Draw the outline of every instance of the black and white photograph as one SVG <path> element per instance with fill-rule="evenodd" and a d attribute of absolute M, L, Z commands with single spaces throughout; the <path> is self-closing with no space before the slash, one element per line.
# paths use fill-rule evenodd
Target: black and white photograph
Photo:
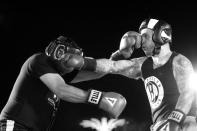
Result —
<path fill-rule="evenodd" d="M 0 4 L 0 32 L 1 54 L 1 77 L 0 100 L 0 131 L 197 131 L 197 17 L 195 4 L 188 1 L 178 3 L 167 1 L 151 1 L 117 1 L 113 3 L 98 2 L 94 1 L 90 2 L 80 2 L 74 1 L 70 2 L 38 3 L 25 2 L 5 3 Z"/>

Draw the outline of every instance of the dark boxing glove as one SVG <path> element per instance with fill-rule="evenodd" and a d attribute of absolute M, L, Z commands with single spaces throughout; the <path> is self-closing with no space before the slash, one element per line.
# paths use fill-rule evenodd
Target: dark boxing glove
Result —
<path fill-rule="evenodd" d="M 126 59 L 122 53 L 118 50 L 114 52 L 113 52 L 111 56 L 110 55 L 110 60 L 119 61 L 117 60 L 122 60 Z"/>
<path fill-rule="evenodd" d="M 137 32 L 133 31 L 129 31 L 125 33 L 122 37 L 120 43 L 119 50 L 115 51 L 117 52 L 112 53 L 111 58 L 109 59 L 114 60 L 121 60 L 129 58 L 132 54 L 135 48 L 136 49 L 137 49 L 141 47 L 141 43 L 142 39 L 140 34 Z"/>
<path fill-rule="evenodd" d="M 65 56 L 63 62 L 63 64 L 64 66 L 69 68 L 72 67 L 76 69 L 81 69 L 84 64 L 84 60 L 83 56 L 75 54 L 68 54 L 66 55 Z"/>
<path fill-rule="evenodd" d="M 96 67 L 96 59 L 89 57 L 84 57 L 80 55 L 76 54 L 68 54 L 70 55 L 66 55 L 64 59 L 65 59 L 63 62 L 64 66 L 67 67 L 72 67 L 78 70 L 84 70 L 91 71 L 95 71 Z"/>
<path fill-rule="evenodd" d="M 113 92 L 103 92 L 96 90 L 91 90 L 93 89 L 89 90 L 89 94 L 87 102 L 91 104 L 98 105 L 99 108 L 107 112 L 111 117 L 115 118 L 119 117 L 120 113 L 121 114 L 125 107 L 127 103 L 126 99 L 121 95 L 117 93 Z"/>

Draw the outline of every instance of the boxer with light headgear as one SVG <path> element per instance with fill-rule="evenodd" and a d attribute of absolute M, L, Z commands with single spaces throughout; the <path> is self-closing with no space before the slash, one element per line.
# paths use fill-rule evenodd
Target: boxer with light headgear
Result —
<path fill-rule="evenodd" d="M 116 118 L 119 116 L 124 109 L 126 105 L 126 99 L 120 94 L 113 92 L 102 92 L 97 90 L 91 89 L 87 91 L 78 88 L 66 83 L 74 78 L 78 71 L 71 67 L 69 65 L 70 60 L 74 58 L 79 56 L 83 58 L 83 53 L 81 48 L 72 40 L 64 36 L 60 36 L 55 40 L 50 43 L 45 50 L 45 53 L 37 53 L 28 58 L 23 65 L 19 74 L 17 78 L 7 103 L 1 112 L 0 117 L 0 131 L 17 131 L 21 130 L 26 131 L 49 131 L 53 124 L 59 105 L 60 100 L 75 103 L 86 103 L 96 105 L 101 109 L 109 114 L 111 117 Z M 67 73 L 66 77 L 61 77 Z M 71 61 L 76 64 L 77 61 Z"/>
<path fill-rule="evenodd" d="M 76 66 L 77 68 L 80 67 L 84 70 L 92 71 L 99 74 L 104 75 L 111 73 L 112 74 L 119 74 L 128 77 L 132 79 L 142 79 L 144 83 L 145 88 L 149 101 L 152 113 L 153 124 L 151 127 L 151 131 L 193 131 L 197 130 L 197 126 L 195 121 L 195 117 L 190 116 L 190 112 L 192 104 L 194 101 L 194 92 L 190 85 L 189 80 L 190 75 L 193 73 L 193 68 L 192 64 L 188 58 L 181 54 L 171 50 L 172 38 L 172 29 L 170 25 L 166 22 L 161 20 L 153 19 L 145 19 L 141 24 L 139 29 L 139 33 L 134 31 L 129 31 L 122 37 L 119 50 L 112 54 L 110 59 L 101 58 L 103 59 L 91 59 L 92 62 L 87 63 L 85 59 L 81 62 L 78 62 L 82 65 L 72 65 L 72 67 Z M 129 59 L 134 51 L 139 47 L 143 50 L 146 56 L 135 58 Z M 76 77 L 72 82 L 81 81 L 86 80 Z M 99 78 L 97 77 L 93 77 L 88 79 L 89 80 Z M 85 66 L 87 68 L 82 68 Z"/>

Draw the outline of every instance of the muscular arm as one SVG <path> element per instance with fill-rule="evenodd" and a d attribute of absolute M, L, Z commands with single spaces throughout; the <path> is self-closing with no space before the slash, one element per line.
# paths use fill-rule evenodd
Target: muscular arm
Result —
<path fill-rule="evenodd" d="M 87 96 L 88 96 L 87 92 L 83 90 L 70 85 L 66 84 L 62 77 L 58 74 L 54 73 L 49 73 L 42 75 L 40 78 L 43 83 L 54 93 L 61 99 L 69 102 L 78 103 L 83 103 L 87 100 Z"/>
<path fill-rule="evenodd" d="M 180 95 L 178 101 L 176 105 L 176 109 L 180 109 L 181 110 L 186 114 L 188 113 L 191 107 L 192 103 L 194 99 L 194 92 L 190 86 L 189 79 L 190 76 L 193 72 L 193 68 L 191 62 L 185 57 L 181 55 L 179 55 L 175 57 L 173 61 L 173 72 L 177 83 L 178 89 L 180 93 Z"/>
<path fill-rule="evenodd" d="M 91 80 L 100 78 L 106 75 L 107 74 L 111 73 L 112 74 L 118 74 L 131 78 L 136 79 L 141 78 L 141 66 L 144 61 L 147 58 L 145 57 L 139 57 L 141 58 L 137 58 L 129 60 L 123 60 L 115 61 L 108 59 L 97 59 L 96 62 L 97 63 L 95 72 L 87 71 L 80 71 L 77 75 L 72 81 L 72 83 L 74 83 L 78 82 Z"/>
<path fill-rule="evenodd" d="M 141 77 L 141 66 L 144 61 L 147 58 L 145 57 L 139 57 L 141 58 L 136 58 L 129 60 L 123 60 L 115 61 L 107 59 L 98 59 L 97 61 L 96 72 L 102 74 L 107 74 L 109 73 L 114 74 L 118 74 L 131 78 L 136 79 Z"/>

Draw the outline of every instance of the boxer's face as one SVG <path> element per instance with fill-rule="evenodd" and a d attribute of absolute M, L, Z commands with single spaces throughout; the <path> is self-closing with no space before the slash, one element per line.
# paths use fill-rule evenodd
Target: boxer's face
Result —
<path fill-rule="evenodd" d="M 154 32 L 150 29 L 149 29 L 145 28 L 147 29 L 143 29 L 141 30 L 142 40 L 142 47 L 141 45 L 143 52 L 144 50 L 145 55 L 148 56 L 152 56 L 153 55 L 153 51 L 155 46 L 155 44 L 152 39 L 152 37 Z"/>

